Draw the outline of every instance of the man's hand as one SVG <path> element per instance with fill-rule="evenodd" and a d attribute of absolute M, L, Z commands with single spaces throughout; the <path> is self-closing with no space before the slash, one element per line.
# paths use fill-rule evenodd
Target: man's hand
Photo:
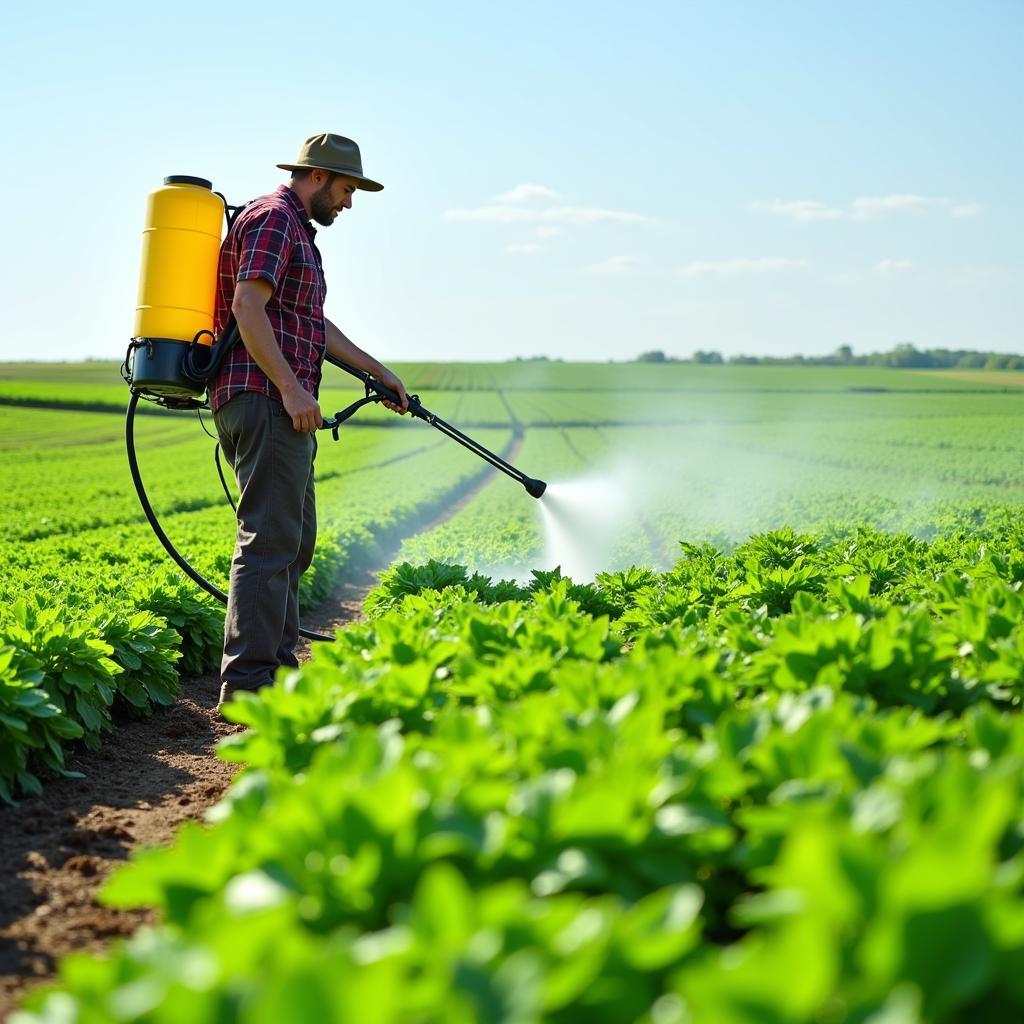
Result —
<path fill-rule="evenodd" d="M 294 430 L 298 432 L 312 432 L 320 428 L 323 422 L 321 411 L 317 400 L 308 392 L 299 385 L 294 388 L 282 393 L 282 403 L 286 412 L 290 415 Z"/>
<path fill-rule="evenodd" d="M 404 385 L 400 379 L 383 365 L 380 372 L 373 375 L 380 383 L 398 393 L 402 403 L 398 405 L 382 399 L 382 404 L 392 411 L 404 415 L 408 409 L 408 398 Z"/>

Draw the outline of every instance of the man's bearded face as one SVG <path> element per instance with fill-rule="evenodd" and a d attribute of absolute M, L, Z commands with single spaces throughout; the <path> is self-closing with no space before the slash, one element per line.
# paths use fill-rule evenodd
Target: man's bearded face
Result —
<path fill-rule="evenodd" d="M 311 219 L 323 226 L 331 226 L 342 210 L 351 206 L 351 190 L 345 178 L 339 175 L 332 175 L 324 183 L 310 198 Z"/>

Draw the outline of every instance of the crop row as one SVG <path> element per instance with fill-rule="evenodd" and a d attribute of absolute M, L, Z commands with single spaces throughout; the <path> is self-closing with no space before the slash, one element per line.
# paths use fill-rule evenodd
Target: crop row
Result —
<path fill-rule="evenodd" d="M 245 768 L 207 827 L 186 825 L 171 848 L 144 852 L 112 877 L 102 899 L 115 906 L 156 906 L 165 922 L 98 959 L 80 954 L 65 961 L 58 995 L 33 995 L 27 1021 L 259 1021 L 284 1019 L 404 1021 L 789 1022 L 1016 1020 L 1024 1009 L 1021 859 L 1024 855 L 1024 726 L 1019 715 L 1024 669 L 1024 533 L 1010 521 L 973 537 L 926 541 L 865 531 L 835 542 L 786 530 L 751 537 L 731 553 L 691 545 L 671 570 L 604 573 L 588 586 L 538 572 L 529 584 L 497 582 L 448 564 L 396 565 L 367 602 L 370 621 L 348 627 L 274 687 L 236 701 L 229 714 L 249 728 L 227 741 L 222 755 Z"/>
<path fill-rule="evenodd" d="M 6 428 L 12 421 L 27 430 L 18 446 L 0 452 L 0 463 L 4 476 L 4 497 L 0 515 L 0 534 L 6 543 L 20 543 L 92 528 L 144 521 L 126 461 L 123 421 L 106 413 L 0 409 L 0 426 Z M 162 514 L 206 508 L 226 503 L 214 462 L 214 440 L 204 434 L 195 417 L 178 414 L 139 418 L 136 425 L 136 443 L 141 470 L 154 507 Z M 328 480 L 368 466 L 381 466 L 439 445 L 439 437 L 423 429 L 355 429 L 347 431 L 337 446 L 327 436 L 318 456 L 318 479 Z M 221 459 L 229 480 L 231 471 Z M 47 429 L 60 432 L 48 436 Z"/>
<path fill-rule="evenodd" d="M 30 411 L 18 415 L 50 424 L 55 416 L 70 416 L 78 429 L 59 451 L 8 451 L 0 459 L 12 481 L 5 505 L 6 527 L 0 555 L 4 568 L 0 590 L 0 799 L 40 790 L 39 769 L 64 771 L 66 744 L 79 740 L 94 748 L 111 726 L 115 703 L 140 713 L 171 701 L 179 688 L 178 670 L 196 674 L 216 666 L 221 642 L 223 611 L 174 568 L 142 520 L 118 443 L 107 439 L 109 417 L 99 414 Z M 319 475 L 320 538 L 314 564 L 302 581 L 300 600 L 307 610 L 326 598 L 343 571 L 381 557 L 383 549 L 439 511 L 449 497 L 480 472 L 480 464 L 452 444 L 438 451 L 438 439 L 422 429 L 359 430 L 346 433 L 337 449 L 322 446 Z M 173 418 L 152 417 L 142 431 L 141 456 L 164 528 L 191 562 L 223 589 L 230 565 L 235 521 L 211 465 L 199 476 L 194 468 L 203 448 L 208 456 L 213 442 L 185 439 Z M 485 440 L 500 450 L 510 435 L 496 431 Z"/>

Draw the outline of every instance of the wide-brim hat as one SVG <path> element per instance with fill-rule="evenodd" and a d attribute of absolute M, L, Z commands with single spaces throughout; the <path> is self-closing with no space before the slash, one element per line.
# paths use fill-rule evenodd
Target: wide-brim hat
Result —
<path fill-rule="evenodd" d="M 359 189 L 371 191 L 379 191 L 383 189 L 383 185 L 363 175 L 360 152 L 357 144 L 352 140 L 339 135 L 328 133 L 321 133 L 309 137 L 303 145 L 296 162 L 276 164 L 279 168 L 290 171 L 305 169 L 319 169 L 346 175 L 356 181 Z"/>

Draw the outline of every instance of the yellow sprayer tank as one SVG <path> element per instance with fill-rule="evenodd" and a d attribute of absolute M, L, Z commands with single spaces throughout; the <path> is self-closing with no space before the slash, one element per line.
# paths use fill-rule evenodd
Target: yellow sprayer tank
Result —
<path fill-rule="evenodd" d="M 188 399 L 202 394 L 207 384 L 193 372 L 198 362 L 207 364 L 212 357 L 215 294 L 222 221 L 225 215 L 225 201 L 212 191 L 212 182 L 202 178 L 180 175 L 165 177 L 163 186 L 152 192 L 148 197 L 133 340 L 129 349 L 130 365 L 129 382 L 133 392 L 159 400 Z"/>
<path fill-rule="evenodd" d="M 179 175 L 165 178 L 163 185 L 148 196 L 134 334 L 135 338 L 168 339 L 191 343 L 200 331 L 213 331 L 213 322 L 217 267 L 224 213 L 223 200 L 212 192 L 212 183 L 202 178 Z M 204 334 L 200 341 L 210 345 L 212 337 Z"/>

